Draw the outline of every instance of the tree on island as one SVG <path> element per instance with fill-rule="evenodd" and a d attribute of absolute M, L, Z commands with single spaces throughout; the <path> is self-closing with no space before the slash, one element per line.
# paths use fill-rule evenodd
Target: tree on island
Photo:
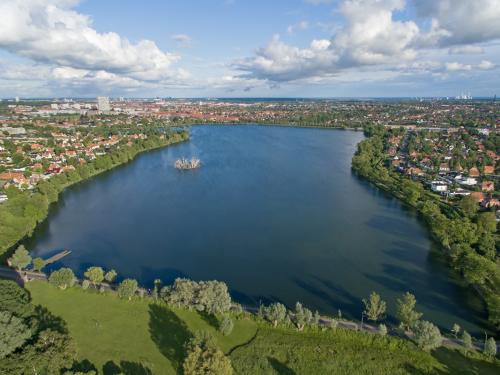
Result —
<path fill-rule="evenodd" d="M 411 292 L 406 292 L 401 299 L 397 299 L 396 313 L 396 317 L 400 322 L 402 329 L 409 329 L 422 317 L 422 313 L 415 311 L 416 302 L 416 298 Z"/>
<path fill-rule="evenodd" d="M 384 315 L 386 311 L 386 302 L 381 299 L 380 295 L 374 292 L 370 294 L 369 300 L 363 299 L 363 303 L 365 306 L 364 314 L 366 315 L 368 319 L 375 322 L 379 320 L 383 319 Z"/>
<path fill-rule="evenodd" d="M 19 270 L 23 270 L 31 264 L 32 258 L 26 248 L 22 245 L 20 245 L 16 250 L 12 257 L 10 258 L 9 259 L 10 265 Z"/>
<path fill-rule="evenodd" d="M 130 300 L 135 294 L 138 288 L 138 284 L 136 280 L 132 279 L 124 279 L 120 284 L 118 288 L 118 295 L 122 298 Z"/>
<path fill-rule="evenodd" d="M 113 269 L 109 271 L 104 275 L 104 279 L 109 283 L 111 283 L 115 280 L 117 276 L 117 272 Z"/>
<path fill-rule="evenodd" d="M 62 268 L 58 270 L 53 272 L 52 273 L 49 278 L 49 282 L 53 285 L 63 290 L 69 287 L 71 287 L 75 284 L 76 280 L 75 276 L 72 270 L 68 268 Z"/>
<path fill-rule="evenodd" d="M 45 260 L 40 257 L 38 257 L 33 259 L 33 270 L 39 272 L 44 268 L 46 264 Z"/>
<path fill-rule="evenodd" d="M 102 268 L 100 267 L 94 267 L 96 266 L 88 268 L 88 269 L 84 274 L 85 277 L 91 281 L 94 285 L 94 286 L 100 283 L 104 280 L 104 272 Z"/>

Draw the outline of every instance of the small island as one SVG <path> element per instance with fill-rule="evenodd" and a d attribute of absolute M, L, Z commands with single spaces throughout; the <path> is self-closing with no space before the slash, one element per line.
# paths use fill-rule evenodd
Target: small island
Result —
<path fill-rule="evenodd" d="M 198 168 L 202 165 L 201 164 L 199 159 L 193 158 L 189 160 L 185 158 L 182 158 L 175 161 L 175 168 L 176 168 L 180 170 L 189 170 Z"/>

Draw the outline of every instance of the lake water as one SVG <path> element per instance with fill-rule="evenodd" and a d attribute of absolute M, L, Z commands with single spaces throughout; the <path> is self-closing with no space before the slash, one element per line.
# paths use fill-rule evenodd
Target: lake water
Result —
<path fill-rule="evenodd" d="M 68 189 L 51 211 L 48 219 L 27 243 L 37 256 L 47 256 L 59 249 L 70 249 L 73 253 L 54 266 L 70 266 L 80 275 L 88 266 L 95 265 L 116 269 L 121 276 L 135 278 L 150 288 L 157 277 L 170 284 L 176 277 L 188 277 L 196 280 L 217 279 L 227 282 L 234 297 L 245 305 L 277 300 L 291 306 L 297 301 L 325 313 L 336 314 L 340 308 L 343 315 L 360 319 L 363 299 L 375 290 L 389 303 L 389 315 L 393 313 L 396 298 L 407 290 L 414 293 L 424 317 L 448 329 L 456 322 L 472 332 L 479 332 L 484 325 L 484 310 L 478 299 L 457 284 L 456 280 L 444 264 L 424 225 L 412 210 L 405 208 L 400 202 L 352 174 L 350 167 L 356 144 L 364 138 L 361 132 L 277 127 L 247 126 L 199 126 L 191 128 L 191 141 L 140 155 L 135 161 Z M 183 157 L 199 157 L 203 164 L 199 170 L 178 172 L 173 166 L 176 158 Z"/>

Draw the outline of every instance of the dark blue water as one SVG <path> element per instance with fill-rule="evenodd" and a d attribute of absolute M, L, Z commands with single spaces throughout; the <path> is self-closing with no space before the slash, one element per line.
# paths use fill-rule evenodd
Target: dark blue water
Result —
<path fill-rule="evenodd" d="M 341 308 L 343 315 L 361 318 L 362 300 L 375 290 L 386 299 L 392 312 L 396 297 L 408 290 L 415 294 L 424 317 L 448 328 L 455 322 L 475 333 L 482 324 L 482 307 L 478 300 L 459 287 L 433 247 L 427 231 L 414 212 L 405 208 L 397 200 L 374 188 L 351 173 L 350 164 L 356 145 L 363 137 L 362 132 L 249 126 L 207 126 L 192 128 L 190 142 L 143 154 L 129 164 L 68 189 L 28 245 L 37 255 L 46 256 L 58 249 L 70 249 L 73 253 L 58 264 L 71 267 L 80 273 L 91 264 L 116 269 L 122 277 L 133 277 L 149 287 L 156 277 L 167 283 L 180 276 L 196 279 L 217 279 L 227 282 L 235 298 L 246 304 L 279 300 L 292 307 L 297 300 L 326 313 L 336 313 Z M 178 171 L 173 166 L 176 159 L 183 156 L 200 158 L 204 166 L 194 171 Z"/>

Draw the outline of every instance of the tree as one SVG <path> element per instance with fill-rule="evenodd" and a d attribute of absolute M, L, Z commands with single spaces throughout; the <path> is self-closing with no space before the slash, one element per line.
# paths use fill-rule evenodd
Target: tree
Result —
<path fill-rule="evenodd" d="M 379 331 L 380 335 L 385 336 L 387 335 L 388 329 L 387 331 L 387 326 L 384 324 L 380 324 L 379 327 Z"/>
<path fill-rule="evenodd" d="M 38 272 L 42 270 L 45 266 L 46 265 L 45 260 L 40 257 L 38 257 L 33 259 L 33 270 Z"/>
<path fill-rule="evenodd" d="M 497 227 L 496 216 L 494 212 L 486 212 L 478 215 L 477 221 L 478 229 L 481 233 L 495 233 Z"/>
<path fill-rule="evenodd" d="M 462 340 L 464 348 L 468 351 L 469 351 L 473 349 L 472 337 L 471 336 L 467 331 L 463 330 L 462 335 Z"/>
<path fill-rule="evenodd" d="M 73 340 L 66 334 L 48 329 L 40 332 L 38 339 L 28 351 L 26 361 L 26 367 L 30 369 L 30 373 L 47 374 L 59 374 L 61 369 L 71 367 L 76 357 L 76 346 Z"/>
<path fill-rule="evenodd" d="M 13 281 L 7 280 L 0 280 L 0 308 L 1 310 L 10 312 L 20 318 L 25 318 L 31 315 L 33 311 L 33 307 L 29 293 L 23 288 Z"/>
<path fill-rule="evenodd" d="M 109 283 L 111 283 L 115 280 L 117 276 L 117 272 L 113 269 L 109 271 L 104 275 L 104 279 Z"/>
<path fill-rule="evenodd" d="M 0 359 L 5 357 L 24 344 L 32 335 L 31 330 L 23 323 L 22 319 L 15 316 L 10 312 L 6 311 L 0 311 Z"/>
<path fill-rule="evenodd" d="M 461 329 L 461 327 L 456 323 L 455 323 L 452 328 L 451 331 L 453 335 L 454 335 L 456 339 L 457 338 L 459 333 L 460 333 Z"/>
<path fill-rule="evenodd" d="M 370 294 L 369 300 L 363 299 L 363 302 L 365 306 L 364 314 L 366 315 L 368 319 L 375 322 L 383 318 L 386 311 L 386 302 L 381 299 L 380 295 L 374 292 Z"/>
<path fill-rule="evenodd" d="M 495 357 L 497 353 L 497 346 L 495 341 L 493 337 L 490 337 L 485 341 L 484 346 L 483 353 L 490 359 Z"/>
<path fill-rule="evenodd" d="M 58 270 L 53 272 L 52 273 L 49 278 L 49 282 L 53 285 L 63 290 L 74 285 L 76 280 L 74 274 L 72 270 L 68 268 L 62 268 Z"/>
<path fill-rule="evenodd" d="M 29 253 L 23 245 L 20 245 L 16 250 L 12 257 L 10 258 L 9 259 L 10 264 L 17 269 L 20 270 L 24 269 L 31 264 L 32 258 L 29 254 Z"/>
<path fill-rule="evenodd" d="M 469 195 L 469 196 L 464 197 L 461 201 L 459 205 L 463 212 L 466 217 L 473 218 L 476 214 L 479 207 L 478 206 L 478 201 L 473 197 Z"/>
<path fill-rule="evenodd" d="M 396 318 L 401 322 L 401 326 L 405 329 L 409 329 L 422 317 L 422 313 L 415 311 L 416 299 L 414 295 L 409 292 L 406 292 L 401 299 L 397 299 L 396 314 Z"/>
<path fill-rule="evenodd" d="M 210 374 L 225 375 L 233 375 L 233 369 L 230 360 L 226 357 L 222 351 L 213 348 L 204 350 L 197 346 L 191 350 L 185 360 L 183 365 L 184 375 L 206 375 Z"/>
<path fill-rule="evenodd" d="M 293 319 L 298 330 L 301 331 L 303 330 L 305 326 L 313 325 L 315 322 L 315 317 L 312 312 L 312 311 L 302 306 L 301 302 L 297 302 L 295 308 L 294 314 L 293 315 Z"/>
<path fill-rule="evenodd" d="M 219 325 L 219 331 L 225 336 L 226 336 L 230 335 L 234 327 L 234 325 L 233 321 L 230 317 L 226 316 L 225 315 Z"/>
<path fill-rule="evenodd" d="M 442 337 L 438 327 L 431 323 L 431 322 L 419 320 L 414 325 L 414 339 L 417 345 L 422 349 L 426 351 L 429 351 L 438 347 L 442 345 Z"/>
<path fill-rule="evenodd" d="M 124 279 L 120 284 L 118 288 L 118 295 L 122 298 L 130 300 L 135 294 L 138 288 L 138 284 L 136 280 L 132 279 Z"/>
<path fill-rule="evenodd" d="M 218 281 L 205 281 L 197 282 L 187 279 L 177 278 L 172 286 L 166 287 L 161 290 L 161 294 L 167 303 L 172 305 L 183 306 L 200 311 L 204 311 L 210 314 L 219 314 L 227 312 L 231 307 L 232 303 L 230 295 L 226 284 Z"/>
<path fill-rule="evenodd" d="M 279 303 L 274 303 L 266 307 L 263 308 L 263 316 L 264 318 L 272 323 L 275 328 L 277 325 L 285 320 L 287 314 L 287 310 L 285 306 L 283 304 Z"/>
<path fill-rule="evenodd" d="M 84 276 L 88 279 L 95 285 L 101 283 L 104 279 L 104 272 L 102 268 L 100 267 L 94 267 L 96 266 L 88 268 L 88 269 L 84 274 Z"/>

